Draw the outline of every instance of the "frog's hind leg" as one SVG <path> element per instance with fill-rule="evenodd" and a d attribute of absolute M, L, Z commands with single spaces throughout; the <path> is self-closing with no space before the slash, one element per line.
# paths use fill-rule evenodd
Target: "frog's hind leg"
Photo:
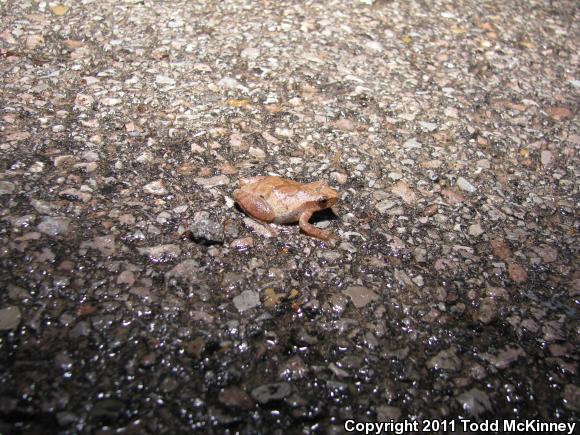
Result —
<path fill-rule="evenodd" d="M 245 213 L 257 220 L 268 223 L 271 223 L 275 217 L 275 213 L 266 201 L 258 195 L 246 192 L 242 190 L 236 190 L 234 193 L 234 201 L 243 209 Z"/>
<path fill-rule="evenodd" d="M 304 211 L 300 217 L 299 222 L 299 226 L 304 233 L 311 236 L 318 238 L 325 241 L 330 241 L 336 239 L 336 235 L 331 232 L 320 229 L 309 223 L 309 221 L 313 213 L 312 211 Z"/>

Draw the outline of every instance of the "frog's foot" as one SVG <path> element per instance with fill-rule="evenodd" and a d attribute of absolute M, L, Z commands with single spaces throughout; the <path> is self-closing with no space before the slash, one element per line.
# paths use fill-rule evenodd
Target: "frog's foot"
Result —
<path fill-rule="evenodd" d="M 299 222 L 299 226 L 303 232 L 310 236 L 315 237 L 324 241 L 332 245 L 339 239 L 334 233 L 320 229 L 316 227 L 308 222 L 312 215 L 312 212 L 304 212 L 300 217 Z"/>

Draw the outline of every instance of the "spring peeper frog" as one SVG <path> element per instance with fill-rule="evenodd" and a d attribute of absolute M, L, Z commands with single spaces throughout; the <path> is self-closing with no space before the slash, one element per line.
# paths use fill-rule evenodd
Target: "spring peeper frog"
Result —
<path fill-rule="evenodd" d="M 240 180 L 240 188 L 234 191 L 234 199 L 247 214 L 260 221 L 268 223 L 291 223 L 298 222 L 301 229 L 308 235 L 324 240 L 336 239 L 335 235 L 330 232 L 319 229 L 308 222 L 315 212 L 332 207 L 337 201 L 339 197 L 338 192 L 331 188 L 325 183 L 321 181 L 309 183 L 301 183 L 275 176 L 259 176 Z"/>

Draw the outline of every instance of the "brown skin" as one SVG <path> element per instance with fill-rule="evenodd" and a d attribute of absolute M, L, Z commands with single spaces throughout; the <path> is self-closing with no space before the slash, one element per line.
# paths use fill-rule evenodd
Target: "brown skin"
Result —
<path fill-rule="evenodd" d="M 330 232 L 324 231 L 308 223 L 313 213 L 332 207 L 337 201 L 339 197 L 338 192 L 331 188 L 323 182 L 301 183 L 295 181 L 274 176 L 260 176 L 240 180 L 240 188 L 234 191 L 234 200 L 250 216 L 260 221 L 268 223 L 291 223 L 298 222 L 301 229 L 308 235 L 324 240 L 336 239 L 335 235 Z"/>

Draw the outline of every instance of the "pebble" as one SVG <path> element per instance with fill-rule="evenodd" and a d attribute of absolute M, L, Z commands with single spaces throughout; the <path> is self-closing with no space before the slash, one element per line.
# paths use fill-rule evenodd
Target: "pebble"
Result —
<path fill-rule="evenodd" d="M 239 238 L 232 241 L 230 245 L 232 247 L 236 249 L 242 250 L 246 250 L 253 247 L 255 244 L 254 239 L 251 237 L 242 237 L 244 238 Z"/>
<path fill-rule="evenodd" d="M 165 188 L 162 180 L 158 180 L 147 184 L 143 187 L 144 192 L 150 194 L 160 196 L 166 195 L 168 192 L 166 188 Z"/>
<path fill-rule="evenodd" d="M 180 383 L 173 377 L 169 377 L 169 376 L 165 378 L 164 378 L 160 385 L 160 389 L 165 393 L 170 393 L 174 391 L 179 387 Z"/>
<path fill-rule="evenodd" d="M 7 288 L 8 290 L 8 295 L 10 299 L 15 300 L 25 300 L 30 298 L 30 296 L 29 292 L 25 289 L 21 287 L 16 286 L 12 284 L 8 284 Z"/>
<path fill-rule="evenodd" d="M 490 298 L 485 298 L 481 300 L 481 301 L 476 313 L 476 319 L 480 321 L 480 322 L 484 324 L 488 324 L 495 320 L 497 316 L 498 309 L 497 304 L 494 299 Z"/>
<path fill-rule="evenodd" d="M 332 180 L 339 184 L 345 184 L 348 178 L 347 174 L 340 172 L 338 172 L 334 171 L 336 172 L 331 172 L 330 176 Z"/>
<path fill-rule="evenodd" d="M 340 293 L 333 293 L 328 299 L 328 303 L 333 313 L 338 316 L 342 315 L 345 310 L 347 306 L 348 300 L 347 296 Z"/>
<path fill-rule="evenodd" d="M 482 224 L 477 223 L 477 224 L 471 224 L 468 230 L 469 235 L 472 236 L 476 237 L 484 233 L 484 231 L 481 225 Z"/>
<path fill-rule="evenodd" d="M 526 282 L 528 279 L 528 275 L 524 268 L 513 260 L 508 261 L 508 273 L 511 279 L 515 282 Z"/>
<path fill-rule="evenodd" d="M 390 199 L 386 199 L 380 202 L 376 204 L 375 203 L 375 207 L 380 213 L 384 213 L 388 210 L 392 208 L 396 205 L 396 202 Z"/>
<path fill-rule="evenodd" d="M 20 309 L 16 306 L 10 306 L 0 309 L 0 330 L 9 330 L 16 329 L 20 323 L 21 319 L 21 314 Z"/>
<path fill-rule="evenodd" d="M 281 143 L 281 141 L 266 131 L 265 131 L 261 133 L 261 136 L 268 142 L 274 145 L 277 145 Z"/>
<path fill-rule="evenodd" d="M 133 272 L 129 270 L 124 270 L 126 271 L 121 272 L 117 278 L 116 283 L 120 285 L 123 284 L 127 284 L 128 286 L 132 286 L 135 282 L 135 276 Z"/>
<path fill-rule="evenodd" d="M 75 339 L 82 336 L 88 336 L 91 332 L 92 328 L 90 322 L 86 321 L 80 321 L 70 330 L 69 335 L 71 338 Z"/>
<path fill-rule="evenodd" d="M 267 226 L 267 224 L 262 224 L 249 217 L 245 217 L 243 221 L 245 225 L 255 231 L 259 235 L 268 238 L 276 236 L 279 233 L 271 226 Z"/>
<path fill-rule="evenodd" d="M 74 165 L 74 168 L 78 168 L 82 169 L 87 173 L 91 173 L 95 171 L 98 167 L 98 164 L 95 162 L 90 162 L 86 163 L 78 163 Z"/>
<path fill-rule="evenodd" d="M 231 180 L 225 175 L 216 176 L 207 178 L 202 177 L 194 178 L 194 181 L 201 186 L 205 188 L 211 188 L 223 185 L 229 185 Z"/>
<path fill-rule="evenodd" d="M 72 201 L 76 201 L 89 202 L 93 196 L 91 194 L 72 188 L 62 190 L 59 194 L 59 196 L 65 199 Z"/>
<path fill-rule="evenodd" d="M 223 77 L 218 83 L 218 85 L 226 89 L 238 89 L 247 91 L 247 88 L 246 88 L 238 81 L 230 77 Z"/>
<path fill-rule="evenodd" d="M 580 412 L 580 388 L 576 385 L 572 384 L 568 384 L 564 387 L 563 396 L 563 402 L 565 407 L 576 412 Z"/>
<path fill-rule="evenodd" d="M 166 85 L 175 85 L 176 81 L 176 80 L 170 77 L 162 75 L 157 75 L 155 81 L 157 84 Z"/>
<path fill-rule="evenodd" d="M 293 129 L 287 128 L 280 128 L 278 127 L 277 129 L 276 127 L 274 132 L 277 136 L 285 138 L 292 138 L 294 136 L 294 132 Z"/>
<path fill-rule="evenodd" d="M 97 400 L 90 411 L 89 418 L 92 421 L 107 425 L 110 424 L 115 423 L 125 412 L 126 405 L 124 401 L 112 398 Z"/>
<path fill-rule="evenodd" d="M 74 101 L 76 111 L 77 110 L 83 110 L 89 108 L 93 105 L 94 101 L 94 98 L 90 95 L 82 94 L 78 93 L 80 94 L 77 94 Z"/>
<path fill-rule="evenodd" d="M 344 118 L 341 118 L 334 123 L 334 125 L 337 129 L 345 131 L 353 131 L 355 127 L 355 126 L 352 120 Z"/>
<path fill-rule="evenodd" d="M 461 367 L 461 361 L 456 354 L 456 350 L 453 348 L 443 350 L 428 360 L 426 364 L 428 368 L 436 370 L 444 370 L 453 372 L 458 371 Z"/>
<path fill-rule="evenodd" d="M 459 113 L 457 109 L 452 107 L 448 107 L 444 109 L 444 114 L 449 117 L 451 118 L 455 118 L 455 119 L 459 118 Z"/>
<path fill-rule="evenodd" d="M 463 177 L 459 177 L 457 180 L 457 186 L 461 189 L 467 192 L 472 193 L 476 191 L 476 187 Z"/>
<path fill-rule="evenodd" d="M 500 259 L 505 261 L 509 260 L 512 256 L 511 248 L 508 243 L 505 239 L 494 238 L 490 240 L 490 244 L 492 248 L 494 255 Z"/>
<path fill-rule="evenodd" d="M 419 142 L 418 142 L 416 138 L 412 138 L 403 143 L 403 148 L 408 149 L 420 149 L 422 146 L 423 145 Z"/>
<path fill-rule="evenodd" d="M 485 169 L 489 169 L 491 168 L 491 164 L 489 160 L 487 159 L 481 159 L 476 162 L 476 166 L 479 168 Z"/>
<path fill-rule="evenodd" d="M 277 305 L 287 296 L 283 293 L 278 293 L 271 287 L 267 287 L 269 288 L 264 289 L 263 296 L 263 306 L 268 309 L 274 308 Z"/>
<path fill-rule="evenodd" d="M 44 39 L 42 35 L 35 34 L 27 36 L 25 44 L 27 48 L 32 50 L 38 47 L 39 46 L 44 44 Z"/>
<path fill-rule="evenodd" d="M 54 361 L 56 368 L 63 371 L 67 371 L 71 369 L 73 366 L 74 361 L 73 360 L 69 354 L 65 351 L 61 351 L 55 355 L 55 359 Z"/>
<path fill-rule="evenodd" d="M 80 246 L 82 250 L 83 249 L 93 249 L 99 252 L 103 255 L 107 257 L 114 255 L 116 251 L 115 237 L 112 235 L 108 235 L 104 236 L 98 236 L 89 241 L 82 242 Z"/>
<path fill-rule="evenodd" d="M 45 168 L 45 164 L 42 162 L 38 161 L 36 162 L 30 166 L 29 171 L 29 172 L 34 173 L 39 173 L 43 172 Z"/>
<path fill-rule="evenodd" d="M 528 319 L 524 319 L 521 323 L 521 327 L 526 329 L 531 332 L 534 333 L 538 332 L 540 328 L 536 321 L 532 320 L 534 319 L 526 318 Z"/>
<path fill-rule="evenodd" d="M 45 214 L 51 214 L 54 208 L 52 204 L 48 202 L 39 200 L 34 200 L 33 198 L 30 203 L 38 213 Z"/>
<path fill-rule="evenodd" d="M 74 163 L 76 160 L 75 156 L 71 155 L 62 155 L 55 157 L 53 161 L 55 167 L 59 167 L 68 166 Z"/>
<path fill-rule="evenodd" d="M 6 181 L 0 181 L 0 195 L 9 195 L 13 193 L 16 187 L 14 183 Z"/>
<path fill-rule="evenodd" d="M 243 58 L 254 60 L 258 58 L 260 55 L 260 49 L 255 47 L 246 47 L 240 52 L 240 56 Z"/>
<path fill-rule="evenodd" d="M 365 44 L 365 48 L 366 47 L 372 51 L 378 52 L 382 52 L 384 49 L 382 45 L 377 41 L 369 41 Z"/>
<path fill-rule="evenodd" d="M 511 300 L 509 294 L 505 288 L 499 287 L 487 287 L 485 292 L 487 296 L 493 299 L 502 299 L 506 301 L 507 301 Z"/>
<path fill-rule="evenodd" d="M 242 292 L 242 293 L 235 297 L 233 299 L 234 306 L 238 309 L 238 311 L 242 312 L 260 305 L 260 298 L 258 293 L 254 291 L 250 290 L 246 290 Z"/>
<path fill-rule="evenodd" d="M 233 133 L 235 134 L 230 135 L 229 142 L 230 147 L 235 150 L 239 150 L 248 149 L 248 146 L 243 137 L 241 134 Z"/>
<path fill-rule="evenodd" d="M 86 161 L 89 162 L 95 162 L 99 160 L 100 160 L 99 154 L 93 151 L 86 151 L 81 154 L 81 158 Z"/>
<path fill-rule="evenodd" d="M 423 216 L 428 217 L 434 216 L 438 212 L 439 208 L 439 205 L 437 204 L 431 204 L 423 209 L 423 213 L 422 211 Z"/>
<path fill-rule="evenodd" d="M 419 263 L 425 263 L 427 259 L 427 251 L 426 249 L 418 247 L 414 249 L 413 253 L 415 260 Z"/>
<path fill-rule="evenodd" d="M 73 413 L 64 411 L 61 411 L 56 413 L 56 417 L 58 424 L 62 427 L 66 427 L 71 425 L 79 419 L 78 415 L 77 415 Z"/>
<path fill-rule="evenodd" d="M 118 98 L 107 97 L 100 100 L 100 103 L 105 106 L 114 106 L 119 105 L 122 101 L 122 100 Z"/>
<path fill-rule="evenodd" d="M 330 363 L 329 365 L 328 363 L 328 368 L 333 374 L 335 376 L 339 379 L 344 379 L 350 377 L 350 374 L 345 370 L 339 367 L 335 364 L 334 363 Z"/>
<path fill-rule="evenodd" d="M 469 368 L 469 373 L 472 378 L 477 380 L 481 380 L 484 379 L 487 374 L 485 368 L 481 365 L 477 363 L 473 363 Z"/>
<path fill-rule="evenodd" d="M 163 244 L 149 247 L 137 248 L 137 251 L 142 255 L 148 256 L 151 261 L 156 262 L 162 262 L 171 261 L 181 255 L 181 249 L 178 245 L 172 244 Z"/>
<path fill-rule="evenodd" d="M 482 357 L 490 362 L 494 366 L 499 369 L 504 369 L 508 367 L 520 357 L 525 355 L 524 350 L 518 346 L 507 346 L 501 351 L 496 355 L 491 354 L 487 353 L 482 355 Z"/>
<path fill-rule="evenodd" d="M 171 214 L 168 212 L 165 211 L 161 212 L 157 215 L 156 220 L 157 223 L 162 225 L 167 223 L 171 218 Z"/>
<path fill-rule="evenodd" d="M 562 324 L 556 320 L 552 321 L 545 321 L 542 326 L 542 331 L 544 340 L 548 342 L 559 340 L 563 340 L 565 336 L 562 331 Z"/>
<path fill-rule="evenodd" d="M 278 377 L 285 380 L 290 381 L 295 381 L 301 379 L 305 377 L 309 370 L 304 361 L 299 355 L 295 355 L 284 362 L 280 366 L 278 372 Z"/>
<path fill-rule="evenodd" d="M 546 110 L 550 116 L 559 121 L 567 119 L 571 117 L 572 117 L 572 112 L 568 107 L 556 106 L 554 107 L 550 107 Z"/>
<path fill-rule="evenodd" d="M 215 244 L 224 244 L 224 225 L 210 217 L 209 212 L 205 211 L 195 212 L 192 224 L 188 229 L 191 233 L 191 237 L 195 242 L 208 245 Z"/>
<path fill-rule="evenodd" d="M 553 155 L 551 151 L 547 150 L 542 150 L 540 155 L 540 159 L 541 163 L 544 167 L 546 167 L 550 166 L 553 162 Z"/>
<path fill-rule="evenodd" d="M 443 163 L 442 161 L 437 159 L 435 159 L 431 160 L 425 161 L 420 164 L 421 167 L 427 169 L 436 169 L 441 167 Z"/>
<path fill-rule="evenodd" d="M 238 408 L 244 410 L 251 410 L 254 406 L 254 401 L 245 391 L 240 388 L 235 386 L 230 386 L 232 387 L 222 388 L 218 394 L 218 400 L 224 405 L 230 408 Z"/>
<path fill-rule="evenodd" d="M 407 182 L 402 179 L 391 186 L 390 190 L 394 194 L 400 197 L 405 203 L 410 204 L 414 203 L 417 198 L 414 192 L 409 186 Z"/>
<path fill-rule="evenodd" d="M 255 147 L 250 147 L 248 151 L 249 154 L 253 157 L 257 159 L 262 160 L 266 158 L 266 154 L 261 148 Z"/>
<path fill-rule="evenodd" d="M 450 205 L 455 205 L 460 203 L 464 201 L 466 197 L 462 194 L 454 190 L 450 189 L 443 189 L 441 192 L 443 196 L 447 199 L 447 203 Z"/>
<path fill-rule="evenodd" d="M 326 383 L 327 391 L 328 389 L 329 398 L 335 397 L 340 394 L 344 394 L 348 389 L 348 384 L 344 382 L 341 382 L 333 380 L 327 380 Z"/>
<path fill-rule="evenodd" d="M 269 402 L 281 400 L 289 396 L 292 390 L 290 384 L 286 382 L 279 382 L 275 383 L 265 384 L 255 388 L 251 391 L 251 395 L 256 401 L 262 405 L 269 403 Z"/>
<path fill-rule="evenodd" d="M 488 394 L 476 388 L 472 388 L 472 389 L 457 396 L 456 399 L 459 403 L 464 411 L 473 416 L 477 416 L 485 412 L 492 410 L 492 406 Z"/>
<path fill-rule="evenodd" d="M 140 163 L 150 163 L 154 161 L 154 156 L 150 153 L 151 152 L 145 151 L 134 159 L 136 161 Z"/>
<path fill-rule="evenodd" d="M 547 263 L 551 263 L 557 261 L 558 257 L 558 251 L 554 248 L 545 244 L 540 245 L 540 246 L 533 248 L 536 253 L 542 258 L 543 262 Z"/>
<path fill-rule="evenodd" d="M 420 121 L 419 124 L 420 126 L 424 131 L 431 132 L 435 131 L 437 129 L 438 125 L 434 123 Z"/>
<path fill-rule="evenodd" d="M 124 225 L 131 226 L 135 224 L 135 217 L 131 214 L 124 214 L 118 217 L 118 219 L 120 224 Z"/>
<path fill-rule="evenodd" d="M 401 408 L 397 407 L 385 405 L 381 405 L 376 407 L 377 416 L 377 420 L 383 422 L 392 421 L 396 422 L 400 420 L 402 413 Z"/>
<path fill-rule="evenodd" d="M 370 303 L 379 299 L 379 297 L 374 291 L 362 286 L 350 286 L 343 290 L 344 294 L 349 297 L 353 304 L 357 308 L 362 308 Z"/>
<path fill-rule="evenodd" d="M 190 207 L 187 205 L 180 205 L 182 206 L 175 207 L 172 211 L 177 214 L 181 214 L 185 212 Z"/>
<path fill-rule="evenodd" d="M 69 230 L 71 219 L 63 217 L 55 217 L 45 216 L 37 227 L 40 232 L 46 234 L 50 236 L 63 236 L 67 234 Z"/>

